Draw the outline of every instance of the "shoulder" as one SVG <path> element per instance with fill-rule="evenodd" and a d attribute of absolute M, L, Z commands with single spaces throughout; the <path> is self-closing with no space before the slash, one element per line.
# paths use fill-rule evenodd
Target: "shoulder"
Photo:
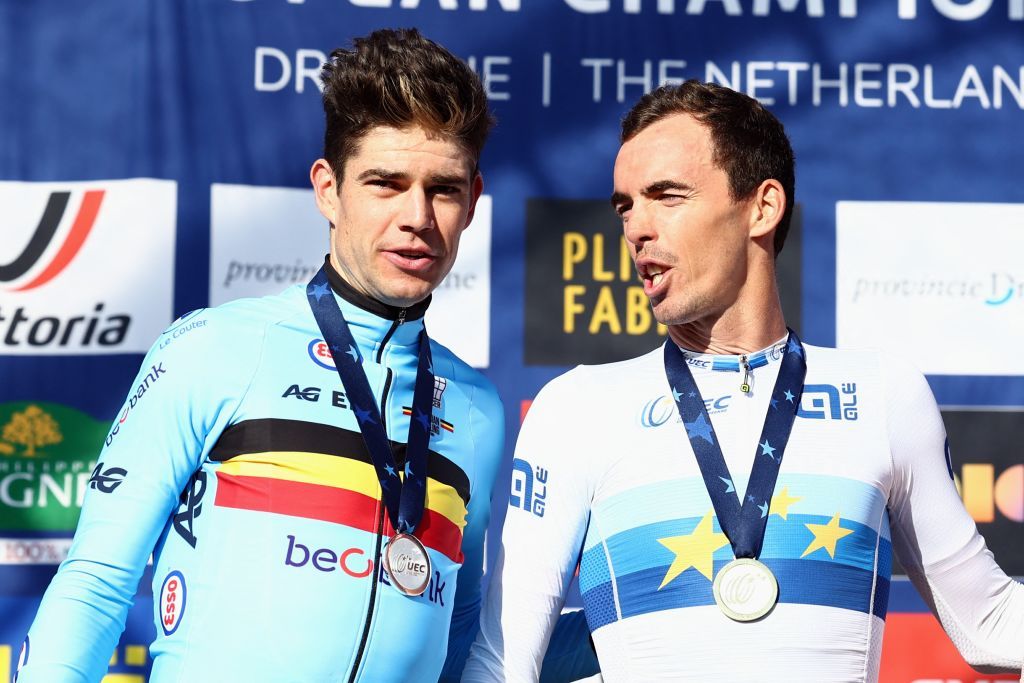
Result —
<path fill-rule="evenodd" d="M 495 419 L 503 416 L 503 407 L 496 387 L 484 374 L 464 361 L 448 348 L 432 338 L 430 344 L 435 377 L 454 382 L 466 397 L 471 407 Z"/>
<path fill-rule="evenodd" d="M 877 348 L 846 348 L 838 349 L 804 344 L 808 361 L 808 377 L 824 374 L 839 377 L 849 377 L 859 382 L 874 381 L 888 406 L 908 405 L 921 407 L 925 404 L 934 404 L 934 399 L 927 378 L 904 353 Z"/>
<path fill-rule="evenodd" d="M 299 305 L 305 299 L 296 297 L 293 287 L 280 294 L 257 298 L 245 298 L 231 301 L 215 307 L 197 309 L 184 314 L 172 323 L 157 339 L 157 345 L 163 348 L 193 346 L 206 351 L 214 351 L 214 345 L 231 342 L 234 349 L 250 345 L 254 339 L 253 335 L 262 336 L 263 330 L 270 326 L 298 316 L 305 315 L 306 311 Z"/>
<path fill-rule="evenodd" d="M 531 410 L 549 405 L 585 407 L 591 409 L 598 406 L 614 410 L 619 403 L 632 401 L 634 394 L 645 395 L 666 382 L 663 361 L 664 347 L 660 346 L 646 354 L 626 360 L 594 365 L 580 365 L 550 380 L 538 393 Z M 587 414 L 594 414 L 588 409 Z"/>

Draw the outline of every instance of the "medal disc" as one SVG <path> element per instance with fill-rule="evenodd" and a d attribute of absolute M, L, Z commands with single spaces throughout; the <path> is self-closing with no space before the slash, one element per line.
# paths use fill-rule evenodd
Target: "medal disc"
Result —
<path fill-rule="evenodd" d="M 761 618 L 773 608 L 778 598 L 778 583 L 770 569 L 762 563 L 754 559 L 740 558 L 732 561 L 723 567 L 714 578 L 713 591 L 715 600 L 722 612 L 732 619 L 738 621 L 751 621 Z"/>
<path fill-rule="evenodd" d="M 421 595 L 427 588 L 431 574 L 431 566 L 429 557 L 425 548 L 417 537 L 407 534 L 397 534 L 389 541 L 384 554 L 384 567 L 391 583 L 403 594 L 414 596 Z"/>

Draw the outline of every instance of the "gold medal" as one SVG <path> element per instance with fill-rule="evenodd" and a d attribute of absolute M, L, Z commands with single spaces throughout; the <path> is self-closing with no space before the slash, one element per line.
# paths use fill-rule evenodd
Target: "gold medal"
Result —
<path fill-rule="evenodd" d="M 778 599 L 778 583 L 770 569 L 758 560 L 747 558 L 739 558 L 730 562 L 721 569 L 715 577 L 713 584 L 713 592 L 715 600 L 722 612 L 732 619 L 743 622 L 756 620 L 767 614 L 775 605 Z"/>

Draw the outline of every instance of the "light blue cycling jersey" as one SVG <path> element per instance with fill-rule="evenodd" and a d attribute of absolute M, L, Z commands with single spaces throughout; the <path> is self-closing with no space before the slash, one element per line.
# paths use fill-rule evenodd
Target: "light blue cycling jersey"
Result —
<path fill-rule="evenodd" d="M 152 681 L 436 681 L 443 672 L 457 677 L 476 631 L 484 531 L 488 522 L 491 490 L 503 444 L 503 410 L 492 384 L 441 345 L 431 342 L 435 379 L 426 507 L 416 534 L 428 549 L 433 575 L 422 596 L 408 597 L 389 585 L 380 563 L 382 546 L 393 532 L 381 501 L 379 484 L 331 356 L 309 308 L 303 285 L 277 296 L 239 301 L 186 315 L 164 332 L 149 352 L 100 455 L 71 551 L 48 589 L 29 633 L 27 657 L 18 682 L 99 681 L 117 642 L 143 569 L 152 552 L 155 622 Z M 403 464 L 424 303 L 398 310 L 358 295 L 328 266 L 328 273 L 362 357 L 399 465 Z"/>

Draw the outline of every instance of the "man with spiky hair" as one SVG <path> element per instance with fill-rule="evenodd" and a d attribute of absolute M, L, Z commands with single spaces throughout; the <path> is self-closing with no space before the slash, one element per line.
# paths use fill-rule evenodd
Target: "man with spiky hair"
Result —
<path fill-rule="evenodd" d="M 503 409 L 491 383 L 427 334 L 422 320 L 432 292 L 449 272 L 484 185 L 477 163 L 492 121 L 479 79 L 462 61 L 413 30 L 380 30 L 332 53 L 322 72 L 326 131 L 323 157 L 313 164 L 310 175 L 318 207 L 330 224 L 330 253 L 312 281 L 271 297 L 236 301 L 186 315 L 163 334 L 143 361 L 140 377 L 157 372 L 144 395 L 130 396 L 99 457 L 72 549 L 48 589 L 24 645 L 20 682 L 101 680 L 150 555 L 157 638 L 152 645 L 152 681 L 432 681 L 458 677 L 477 627 L 484 533 L 503 442 Z"/>

